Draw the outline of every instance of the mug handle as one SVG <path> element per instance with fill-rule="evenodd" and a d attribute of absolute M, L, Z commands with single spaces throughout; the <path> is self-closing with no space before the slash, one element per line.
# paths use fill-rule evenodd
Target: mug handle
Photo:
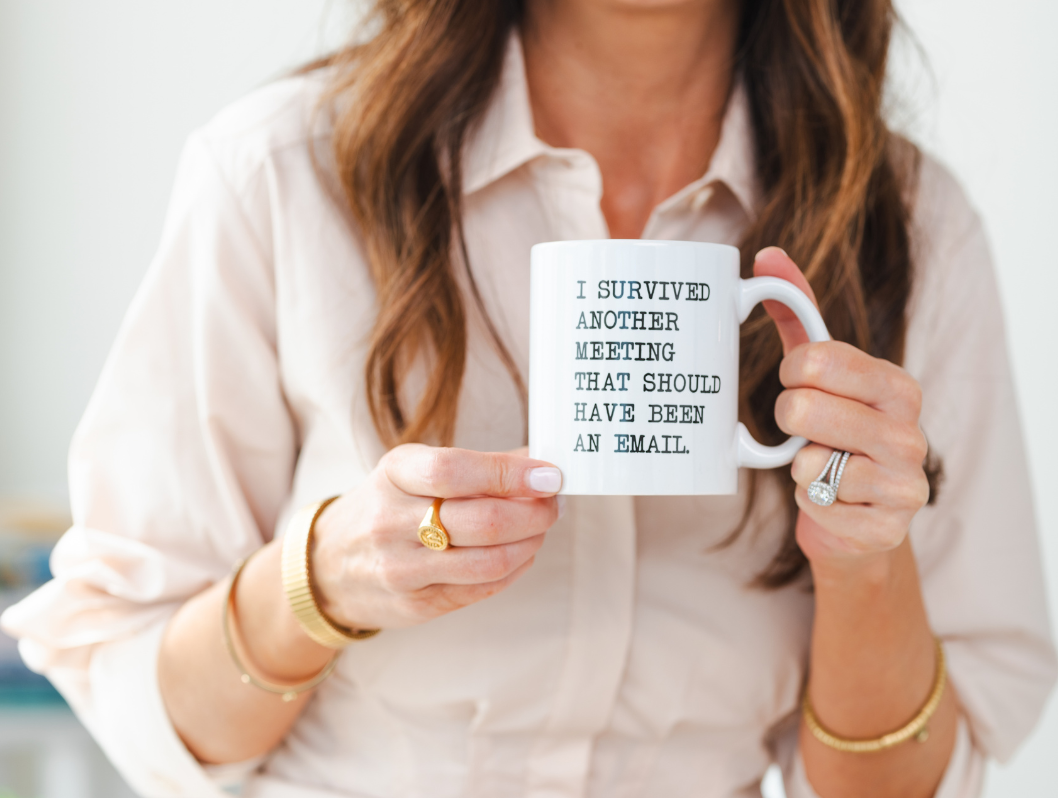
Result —
<path fill-rule="evenodd" d="M 810 299 L 789 281 L 773 277 L 757 277 L 740 280 L 738 307 L 739 323 L 744 322 L 754 307 L 764 300 L 776 300 L 793 310 L 807 332 L 810 342 L 830 341 L 830 337 L 821 315 Z M 739 466 L 761 469 L 775 468 L 790 463 L 796 454 L 808 441 L 803 437 L 795 436 L 777 446 L 766 446 L 755 440 L 742 422 L 737 424 L 737 458 Z"/>

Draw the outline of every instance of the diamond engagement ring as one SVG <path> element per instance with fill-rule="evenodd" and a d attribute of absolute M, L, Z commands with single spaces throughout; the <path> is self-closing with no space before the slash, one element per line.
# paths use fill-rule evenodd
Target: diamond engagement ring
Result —
<path fill-rule="evenodd" d="M 840 481 L 845 467 L 852 453 L 833 451 L 824 468 L 817 478 L 810 484 L 807 490 L 810 501 L 820 506 L 831 506 L 836 500 Z"/>

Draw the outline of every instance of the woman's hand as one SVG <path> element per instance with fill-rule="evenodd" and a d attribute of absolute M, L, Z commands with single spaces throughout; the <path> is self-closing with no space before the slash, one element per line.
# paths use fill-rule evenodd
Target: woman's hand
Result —
<path fill-rule="evenodd" d="M 406 444 L 387 453 L 363 485 L 330 504 L 317 520 L 312 566 L 319 600 L 332 619 L 350 628 L 392 628 L 419 623 L 497 593 L 525 572 L 558 514 L 559 469 L 517 454 L 485 453 Z M 271 750 L 284 738 L 312 693 L 304 692 L 291 702 L 244 684 L 225 647 L 220 613 L 227 599 L 228 580 L 221 580 L 185 602 L 168 624 L 159 655 L 158 674 L 161 693 L 173 725 L 189 749 L 204 763 L 241 762 Z M 292 612 L 281 582 L 281 539 L 275 539 L 252 556 L 239 579 L 236 601 L 239 632 L 254 670 L 270 681 L 299 684 L 320 672 L 335 654 L 308 637 Z M 418 527 L 434 497 L 446 498 L 440 513 L 454 546 L 444 551 L 429 550 L 418 540 Z"/>
<path fill-rule="evenodd" d="M 509 586 L 530 567 L 547 531 L 559 517 L 556 493 L 562 484 L 559 469 L 516 453 L 487 453 L 411 444 L 390 450 L 362 485 L 331 504 L 317 520 L 313 562 L 314 579 L 323 610 L 338 623 L 356 629 L 404 627 L 417 624 L 487 598 Z M 439 512 L 451 540 L 451 547 L 439 552 L 422 546 L 417 529 L 435 496 L 446 499 Z"/>
<path fill-rule="evenodd" d="M 781 430 L 814 441 L 797 454 L 791 472 L 797 485 L 796 500 L 800 510 L 796 529 L 798 544 L 812 563 L 869 560 L 872 555 L 895 550 L 905 539 L 912 517 L 928 500 L 929 488 L 923 467 L 928 445 L 918 425 L 922 397 L 918 383 L 900 367 L 841 342 L 809 343 L 799 322 L 785 306 L 770 302 L 764 304 L 778 326 L 786 355 L 780 367 L 780 379 L 786 389 L 776 402 L 775 417 Z M 806 488 L 818 477 L 833 450 L 852 452 L 839 487 L 836 503 L 826 508 L 809 501 Z M 805 278 L 782 249 L 767 248 L 758 254 L 753 273 L 784 278 L 814 298 Z"/>
<path fill-rule="evenodd" d="M 907 536 L 912 517 L 928 500 L 929 487 L 922 465 L 928 450 L 918 425 L 921 401 L 919 385 L 902 369 L 841 342 L 810 343 L 792 312 L 775 302 L 764 303 L 779 328 L 785 355 L 779 371 L 784 390 L 774 409 L 780 429 L 815 441 L 797 453 L 792 468 L 798 506 L 797 541 L 811 565 L 815 591 L 807 691 L 819 722 L 840 737 L 870 740 L 903 726 L 921 708 L 930 691 L 936 668 L 933 636 L 924 607 L 915 560 Z M 819 795 L 933 795 L 954 746 L 957 712 L 954 690 L 948 687 L 930 723 L 929 740 L 904 744 L 874 755 L 850 754 L 825 746 L 801 722 L 800 749 L 809 780 Z M 851 452 L 834 504 L 824 508 L 809 501 L 806 487 L 818 477 L 833 450 Z M 812 297 L 807 281 L 784 251 L 772 247 L 758 252 L 753 273 L 787 279 Z"/>

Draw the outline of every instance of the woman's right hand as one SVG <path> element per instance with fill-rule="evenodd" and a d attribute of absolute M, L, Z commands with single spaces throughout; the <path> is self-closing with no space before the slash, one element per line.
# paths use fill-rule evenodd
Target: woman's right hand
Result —
<path fill-rule="evenodd" d="M 519 453 L 488 453 L 407 443 L 388 452 L 363 484 L 331 503 L 316 522 L 312 564 L 316 595 L 325 613 L 337 623 L 352 629 L 395 628 L 418 624 L 494 595 L 512 583 L 529 568 L 549 529 L 559 517 L 557 494 L 562 482 L 559 469 Z M 451 547 L 441 552 L 427 548 L 419 541 L 418 528 L 433 499 L 445 498 L 439 512 L 450 537 Z"/>

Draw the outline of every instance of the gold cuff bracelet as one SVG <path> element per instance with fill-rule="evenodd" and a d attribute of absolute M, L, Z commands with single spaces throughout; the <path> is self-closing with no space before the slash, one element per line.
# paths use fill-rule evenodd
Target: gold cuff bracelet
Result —
<path fill-rule="evenodd" d="M 342 649 L 355 641 L 375 636 L 379 630 L 351 630 L 332 621 L 321 609 L 314 593 L 311 570 L 311 550 L 315 523 L 325 508 L 338 497 L 333 498 L 306 506 L 298 511 L 288 524 L 282 543 L 282 577 L 283 587 L 291 608 L 302 629 L 316 642 L 331 649 Z"/>
<path fill-rule="evenodd" d="M 806 688 L 802 703 L 802 714 L 806 725 L 814 737 L 822 743 L 834 749 L 849 753 L 869 753 L 882 751 L 893 747 L 913 738 L 920 742 L 925 742 L 929 735 L 928 724 L 940 704 L 946 683 L 946 667 L 944 651 L 939 639 L 935 639 L 936 655 L 935 677 L 931 693 L 918 713 L 904 726 L 894 731 L 872 739 L 847 739 L 839 737 L 823 727 L 814 713 Z"/>

